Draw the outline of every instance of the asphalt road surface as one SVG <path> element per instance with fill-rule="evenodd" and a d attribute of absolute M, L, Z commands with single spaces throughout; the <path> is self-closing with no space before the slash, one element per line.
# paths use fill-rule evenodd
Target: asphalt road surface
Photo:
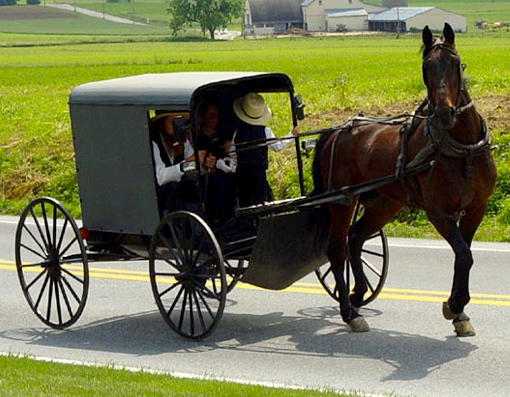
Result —
<path fill-rule="evenodd" d="M 152 296 L 147 273 L 147 262 L 91 263 L 91 283 L 87 305 L 79 321 L 67 330 L 50 329 L 40 322 L 31 311 L 20 289 L 14 264 L 14 236 L 17 218 L 0 216 L 0 352 L 26 354 L 39 357 L 160 370 L 176 374 L 222 377 L 239 381 L 291 386 L 359 390 L 369 393 L 394 393 L 399 396 L 508 396 L 510 392 L 510 297 L 508 287 L 510 276 L 510 244 L 474 243 L 475 266 L 471 274 L 472 301 L 466 310 L 478 334 L 470 338 L 456 338 L 451 323 L 441 317 L 441 302 L 446 299 L 451 286 L 453 254 L 443 241 L 390 239 L 390 270 L 383 292 L 372 304 L 361 310 L 372 328 L 369 333 L 352 334 L 341 320 L 336 303 L 325 293 L 314 276 L 309 276 L 283 291 L 267 291 L 240 283 L 228 297 L 227 306 L 218 328 L 208 339 L 198 342 L 186 341 L 174 334 L 160 316 Z"/>

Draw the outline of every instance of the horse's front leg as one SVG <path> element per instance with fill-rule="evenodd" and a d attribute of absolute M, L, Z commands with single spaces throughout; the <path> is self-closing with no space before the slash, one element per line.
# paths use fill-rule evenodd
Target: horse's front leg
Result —
<path fill-rule="evenodd" d="M 447 302 L 443 303 L 443 314 L 446 319 L 452 320 L 458 337 L 471 336 L 475 336 L 475 331 L 469 318 L 464 312 L 464 307 L 470 302 L 469 287 L 469 278 L 470 270 L 473 264 L 473 259 L 470 247 L 470 241 L 466 241 L 463 235 L 453 220 L 449 219 L 434 219 L 430 219 L 438 231 L 448 242 L 452 248 L 455 254 L 454 274 L 451 294 Z"/>

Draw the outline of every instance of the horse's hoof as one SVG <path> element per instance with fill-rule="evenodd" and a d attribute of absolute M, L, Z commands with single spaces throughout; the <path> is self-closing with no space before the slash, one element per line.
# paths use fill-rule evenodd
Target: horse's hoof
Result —
<path fill-rule="evenodd" d="M 365 319 L 361 316 L 358 316 L 351 320 L 348 324 L 352 332 L 367 332 L 371 329 Z"/>
<path fill-rule="evenodd" d="M 452 320 L 456 318 L 457 316 L 459 316 L 452 312 L 449 306 L 448 302 L 443 302 L 442 310 L 444 318 L 448 320 Z"/>
<path fill-rule="evenodd" d="M 471 324 L 469 319 L 465 320 L 459 321 L 453 323 L 454 325 L 455 331 L 458 337 L 466 337 L 475 336 L 476 334 L 474 328 Z"/>

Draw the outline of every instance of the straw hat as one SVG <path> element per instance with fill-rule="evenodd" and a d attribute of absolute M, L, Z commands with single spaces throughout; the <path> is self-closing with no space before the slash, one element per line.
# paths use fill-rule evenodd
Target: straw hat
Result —
<path fill-rule="evenodd" d="M 247 94 L 243 97 L 237 98 L 234 102 L 234 111 L 238 118 L 250 125 L 265 125 L 271 120 L 271 112 L 264 99 L 261 95 L 252 92 Z"/>
<path fill-rule="evenodd" d="M 164 118 L 169 117 L 176 118 L 174 117 L 182 116 L 187 122 L 190 118 L 190 117 L 189 113 L 179 112 L 172 112 L 155 110 L 155 116 L 151 118 L 150 117 L 149 124 L 152 124 L 151 125 Z"/>

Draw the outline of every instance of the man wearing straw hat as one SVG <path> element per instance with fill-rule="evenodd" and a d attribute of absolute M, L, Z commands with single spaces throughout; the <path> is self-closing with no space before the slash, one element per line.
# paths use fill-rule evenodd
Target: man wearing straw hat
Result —
<path fill-rule="evenodd" d="M 272 193 L 266 177 L 266 171 L 268 167 L 268 148 L 276 152 L 283 150 L 290 144 L 291 139 L 285 139 L 266 145 L 262 145 L 244 150 L 242 146 L 247 147 L 246 143 L 261 141 L 275 138 L 273 131 L 265 125 L 271 120 L 271 111 L 261 94 L 251 92 L 235 100 L 233 106 L 234 112 L 238 119 L 237 127 L 234 134 L 232 147 L 237 149 L 237 166 L 236 170 L 238 183 L 238 190 L 239 206 L 244 207 L 259 204 L 272 199 Z M 290 133 L 284 137 L 288 138 L 299 133 L 299 127 L 294 127 Z"/>

